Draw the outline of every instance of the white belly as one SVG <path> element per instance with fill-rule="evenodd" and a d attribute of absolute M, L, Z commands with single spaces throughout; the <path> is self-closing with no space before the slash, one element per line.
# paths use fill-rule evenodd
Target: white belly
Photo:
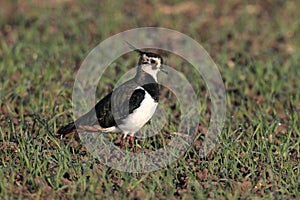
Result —
<path fill-rule="evenodd" d="M 145 125 L 151 118 L 155 112 L 156 109 L 158 104 L 151 96 L 146 90 L 145 92 L 145 97 L 140 106 L 141 107 L 139 107 L 132 112 L 134 113 L 129 114 L 127 118 L 119 125 L 119 128 L 125 133 L 131 133 L 131 134 L 135 133 Z"/>

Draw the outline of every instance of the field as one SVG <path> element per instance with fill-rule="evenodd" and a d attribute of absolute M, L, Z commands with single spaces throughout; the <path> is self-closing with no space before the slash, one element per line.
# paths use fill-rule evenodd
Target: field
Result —
<path fill-rule="evenodd" d="M 214 0 L 209 2 L 170 0 L 156 1 L 100 1 L 55 0 L 45 1 L 31 0 L 22 2 L 0 1 L 0 163 L 0 199 L 71 199 L 75 198 L 94 199 L 270 199 L 300 199 L 300 193 L 300 138 L 300 1 L 260 1 Z M 200 121 L 197 135 L 188 150 L 173 163 L 166 168 L 152 172 L 138 173 L 123 172 L 105 165 L 97 159 L 73 136 L 63 138 L 56 135 L 58 128 L 72 120 L 72 95 L 75 78 L 82 62 L 93 48 L 108 37 L 129 29 L 147 26 L 165 27 L 176 30 L 189 36 L 201 44 L 212 58 L 218 67 L 226 89 L 227 110 L 225 124 L 214 148 L 204 157 L 199 156 L 199 150 L 207 132 L 211 111 L 211 106 L 209 94 L 201 76 L 196 75 L 191 67 L 185 67 L 183 60 L 167 52 L 160 52 L 168 65 L 186 75 L 194 88 L 199 101 Z M 171 92 L 162 88 L 160 105 L 166 108 L 166 112 L 172 119 L 158 135 L 142 140 L 136 140 L 137 153 L 149 149 L 164 148 L 170 139 L 170 133 L 175 131 L 180 117 L 179 103 Z M 134 53 L 129 53 L 117 59 L 104 73 L 98 86 L 97 100 L 112 90 L 120 77 L 134 66 L 139 57 Z M 121 137 L 115 134 L 106 135 L 118 147 Z M 127 151 L 133 151 L 128 147 Z"/>

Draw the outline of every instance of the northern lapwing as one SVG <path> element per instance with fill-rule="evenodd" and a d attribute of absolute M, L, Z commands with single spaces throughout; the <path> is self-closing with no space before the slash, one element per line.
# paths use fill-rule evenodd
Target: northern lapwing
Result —
<path fill-rule="evenodd" d="M 77 129 L 82 131 L 93 132 L 98 131 L 116 133 L 118 132 L 123 134 L 120 145 L 122 149 L 125 143 L 124 141 L 127 135 L 130 136 L 129 141 L 132 148 L 133 144 L 133 135 L 137 132 L 151 119 L 158 105 L 159 97 L 159 86 L 157 80 L 157 76 L 159 71 L 167 73 L 163 68 L 163 60 L 161 56 L 155 53 L 142 51 L 137 49 L 134 50 L 139 53 L 139 60 L 135 77 L 129 80 L 116 88 L 97 103 L 89 112 L 78 118 L 78 119 L 59 129 L 57 133 L 61 135 L 66 135 Z"/>

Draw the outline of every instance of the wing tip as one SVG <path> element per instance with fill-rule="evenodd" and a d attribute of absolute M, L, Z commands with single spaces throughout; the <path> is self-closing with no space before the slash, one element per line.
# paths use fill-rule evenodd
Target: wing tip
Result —
<path fill-rule="evenodd" d="M 58 135 L 66 135 L 71 132 L 75 130 L 75 124 L 76 123 L 72 122 L 67 125 L 60 128 L 57 132 Z"/>

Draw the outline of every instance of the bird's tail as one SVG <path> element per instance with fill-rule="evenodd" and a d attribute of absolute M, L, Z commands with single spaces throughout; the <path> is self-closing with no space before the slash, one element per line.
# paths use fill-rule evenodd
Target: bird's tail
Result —
<path fill-rule="evenodd" d="M 72 122 L 68 124 L 69 125 L 64 126 L 57 131 L 57 134 L 62 135 L 68 135 L 66 134 L 70 133 L 76 129 L 75 124 L 76 123 Z"/>

